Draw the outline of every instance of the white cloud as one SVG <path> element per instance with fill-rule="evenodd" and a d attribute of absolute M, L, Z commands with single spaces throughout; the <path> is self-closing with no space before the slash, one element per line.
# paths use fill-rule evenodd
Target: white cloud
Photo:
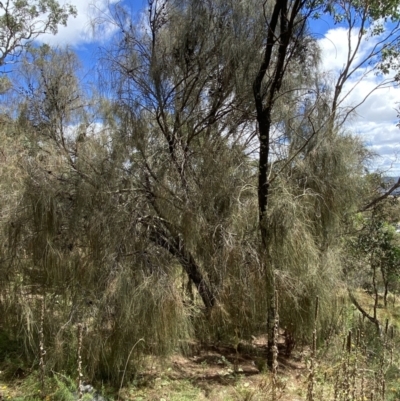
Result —
<path fill-rule="evenodd" d="M 66 27 L 60 26 L 56 35 L 49 34 L 41 35 L 38 39 L 39 42 L 46 43 L 50 45 L 69 45 L 75 47 L 85 44 L 96 42 L 104 42 L 116 31 L 116 27 L 112 24 L 110 16 L 109 5 L 114 3 L 118 0 L 71 0 L 63 2 L 76 7 L 77 13 L 76 17 L 70 17 Z M 97 29 L 95 35 L 93 28 L 93 21 L 102 21 L 101 29 Z"/>
<path fill-rule="evenodd" d="M 388 86 L 379 87 L 380 82 L 376 77 L 370 76 L 360 81 L 350 80 L 344 85 L 343 92 L 349 94 L 343 102 L 343 107 L 347 107 L 358 106 L 352 120 L 380 123 L 395 123 L 397 118 L 397 113 L 395 109 L 397 103 L 400 99 L 400 88 L 392 85 Z"/>
<path fill-rule="evenodd" d="M 348 94 L 341 104 L 344 109 L 360 104 L 356 111 L 347 123 L 347 128 L 361 137 L 371 150 L 377 153 L 382 157 L 376 160 L 376 168 L 392 166 L 394 174 L 400 175 L 400 163 L 395 156 L 400 149 L 400 129 L 396 126 L 397 118 L 396 106 L 400 99 L 400 88 L 391 86 L 374 90 L 382 83 L 382 79 L 374 74 L 369 65 L 362 65 L 352 76 L 343 88 L 343 94 Z M 67 3 L 74 5 L 77 9 L 77 18 L 69 18 L 67 27 L 60 27 L 57 35 L 42 35 L 38 40 L 53 45 L 68 45 L 76 47 L 93 43 L 103 42 L 110 38 L 117 28 L 111 21 L 109 6 L 118 0 L 71 0 Z M 349 39 L 347 29 L 339 27 L 326 31 L 324 38 L 318 40 L 322 53 L 321 71 L 337 77 L 347 61 L 349 40 L 353 50 L 357 41 L 357 35 L 355 31 Z M 379 37 L 375 37 L 363 40 L 353 63 L 354 66 L 359 64 L 377 43 Z M 97 19 L 103 21 L 101 28 L 97 27 L 96 34 L 93 35 L 92 22 Z M 140 24 L 146 29 L 146 22 L 142 15 Z"/>
<path fill-rule="evenodd" d="M 346 127 L 361 137 L 363 141 L 371 150 L 379 155 L 375 162 L 374 167 L 383 171 L 391 170 L 386 174 L 400 175 L 400 158 L 398 161 L 398 155 L 400 151 L 400 130 L 396 125 L 398 119 L 396 110 L 397 104 L 400 100 L 400 88 L 389 84 L 384 84 L 383 78 L 377 75 L 373 68 L 374 66 L 372 62 L 370 65 L 363 64 L 343 87 L 341 107 L 346 111 L 359 104 L 356 111 L 346 123 Z M 318 41 L 322 51 L 322 63 L 321 70 L 337 78 L 348 58 L 348 50 L 349 40 L 353 50 L 357 40 L 356 32 L 348 38 L 348 31 L 341 27 L 327 31 L 324 38 Z M 380 38 L 374 37 L 362 41 L 358 52 L 352 66 L 358 65 L 373 48 Z M 388 78 L 393 77 L 394 71 Z"/>

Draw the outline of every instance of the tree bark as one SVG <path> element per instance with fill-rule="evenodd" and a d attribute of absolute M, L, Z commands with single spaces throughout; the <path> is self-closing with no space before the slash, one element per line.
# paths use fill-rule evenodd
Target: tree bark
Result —
<path fill-rule="evenodd" d="M 261 239 L 261 245 L 260 256 L 265 269 L 266 287 L 267 295 L 269 300 L 267 314 L 268 351 L 267 358 L 267 364 L 271 369 L 273 364 L 273 336 L 276 313 L 275 296 L 275 281 L 274 268 L 269 257 L 268 209 L 268 202 L 270 185 L 269 181 L 270 147 L 270 138 L 272 122 L 271 118 L 275 97 L 280 90 L 286 67 L 288 47 L 293 34 L 295 20 L 299 13 L 302 5 L 301 0 L 295 0 L 288 11 L 288 0 L 276 0 L 271 17 L 267 23 L 268 27 L 267 42 L 265 46 L 264 56 L 258 72 L 253 84 L 253 94 L 255 102 L 260 143 L 258 189 L 259 224 Z M 278 46 L 273 73 L 269 81 L 263 85 L 263 81 L 268 70 L 272 67 L 273 52 L 274 46 Z"/>
<path fill-rule="evenodd" d="M 200 269 L 191 253 L 187 249 L 179 237 L 173 237 L 165 232 L 162 232 L 158 229 L 153 229 L 150 234 L 150 238 L 153 242 L 166 250 L 177 259 L 187 274 L 190 280 L 194 283 L 205 306 L 209 311 L 215 304 L 216 299 L 210 288 L 204 278 L 200 270 Z"/>
<path fill-rule="evenodd" d="M 381 325 L 379 321 L 376 316 L 372 316 L 366 312 L 364 308 L 360 305 L 354 296 L 348 288 L 349 297 L 354 306 L 358 309 L 360 313 L 372 323 L 374 324 L 379 334 L 381 333 Z"/>

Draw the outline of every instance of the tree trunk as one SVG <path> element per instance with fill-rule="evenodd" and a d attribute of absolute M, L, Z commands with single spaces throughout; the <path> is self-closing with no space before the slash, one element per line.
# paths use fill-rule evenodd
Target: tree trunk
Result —
<path fill-rule="evenodd" d="M 273 359 L 273 336 L 276 313 L 275 296 L 275 285 L 274 268 L 269 257 L 268 208 L 269 186 L 270 143 L 271 119 L 272 111 L 276 95 L 279 92 L 286 69 L 288 47 L 293 35 L 295 21 L 300 12 L 303 3 L 299 0 L 295 0 L 288 10 L 288 0 L 276 0 L 270 20 L 266 21 L 268 28 L 267 41 L 264 52 L 264 56 L 253 84 L 253 94 L 256 107 L 260 146 L 259 163 L 258 195 L 259 217 L 259 223 L 261 239 L 261 249 L 260 254 L 265 272 L 267 296 L 269 300 L 267 314 L 268 352 L 267 360 L 268 366 L 272 369 Z M 273 67 L 273 73 L 268 82 L 263 84 L 266 74 Z M 276 58 L 273 57 L 273 50 L 277 46 Z"/>
<path fill-rule="evenodd" d="M 156 244 L 160 246 L 166 250 L 177 259 L 187 274 L 190 280 L 194 283 L 205 306 L 209 311 L 215 304 L 216 298 L 205 280 L 200 270 L 200 269 L 191 253 L 187 250 L 180 238 L 175 238 L 165 232 L 161 232 L 158 230 L 153 229 L 150 235 L 150 239 Z"/>

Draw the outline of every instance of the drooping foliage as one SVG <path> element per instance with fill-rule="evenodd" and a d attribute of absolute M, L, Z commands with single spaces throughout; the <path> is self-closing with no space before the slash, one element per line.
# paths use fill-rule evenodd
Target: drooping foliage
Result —
<path fill-rule="evenodd" d="M 77 57 L 68 49 L 32 48 L 22 62 L 17 77 L 23 84 L 14 107 L 4 113 L 0 135 L 4 138 L 4 158 L 1 162 L 2 244 L 1 253 L 0 326 L 19 338 L 23 334 L 27 357 L 33 358 L 37 348 L 41 303 L 46 303 L 45 328 L 47 369 L 75 369 L 76 324 L 84 323 L 84 363 L 87 376 L 107 377 L 119 384 L 123 368 L 133 375 L 148 354 L 165 355 L 179 348 L 184 350 L 189 339 L 232 341 L 233 337 L 245 340 L 264 332 L 277 310 L 271 300 L 278 294 L 280 324 L 295 341 L 307 338 L 312 330 L 316 296 L 321 304 L 319 319 L 327 322 L 335 312 L 333 299 L 343 284 L 344 234 L 365 193 L 362 182 L 363 164 L 368 155 L 360 142 L 343 130 L 336 94 L 317 69 L 320 57 L 317 41 L 308 32 L 308 18 L 323 7 L 320 3 L 293 2 L 282 8 L 265 5 L 261 13 L 258 1 L 218 1 L 173 0 L 166 2 L 149 2 L 149 9 L 135 25 L 121 3 L 112 8 L 118 35 L 102 58 L 101 96 L 87 90 L 80 79 Z M 270 36 L 275 13 L 281 17 Z M 261 159 L 263 145 L 268 156 Z"/>

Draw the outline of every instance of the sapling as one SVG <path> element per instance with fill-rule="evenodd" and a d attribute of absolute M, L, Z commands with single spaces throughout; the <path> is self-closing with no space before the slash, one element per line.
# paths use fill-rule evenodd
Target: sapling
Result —
<path fill-rule="evenodd" d="M 82 370 L 82 360 L 81 353 L 82 349 L 83 331 L 83 327 L 82 323 L 78 323 L 78 342 L 77 357 L 78 367 L 77 365 L 78 373 L 78 400 L 81 401 L 83 396 L 83 392 L 82 389 L 83 388 L 82 379 L 83 375 Z"/>
<path fill-rule="evenodd" d="M 317 331 L 317 324 L 318 314 L 319 302 L 319 298 L 317 295 L 316 300 L 315 307 L 314 322 L 314 326 L 312 336 L 312 348 L 310 365 L 308 378 L 308 382 L 307 401 L 314 401 L 315 391 L 314 392 L 315 382 L 316 359 L 316 353 Z"/>
<path fill-rule="evenodd" d="M 279 324 L 279 320 L 278 297 L 278 293 L 279 292 L 275 291 L 275 316 L 273 334 L 273 340 L 272 355 L 273 359 L 272 368 L 272 400 L 275 401 L 277 398 L 277 382 L 278 360 L 278 344 Z"/>
<path fill-rule="evenodd" d="M 42 397 L 44 396 L 45 376 L 45 357 L 46 351 L 44 347 L 44 326 L 45 304 L 45 297 L 43 296 L 41 300 L 40 326 L 39 333 L 39 357 L 40 375 L 40 379 L 41 393 Z"/>

